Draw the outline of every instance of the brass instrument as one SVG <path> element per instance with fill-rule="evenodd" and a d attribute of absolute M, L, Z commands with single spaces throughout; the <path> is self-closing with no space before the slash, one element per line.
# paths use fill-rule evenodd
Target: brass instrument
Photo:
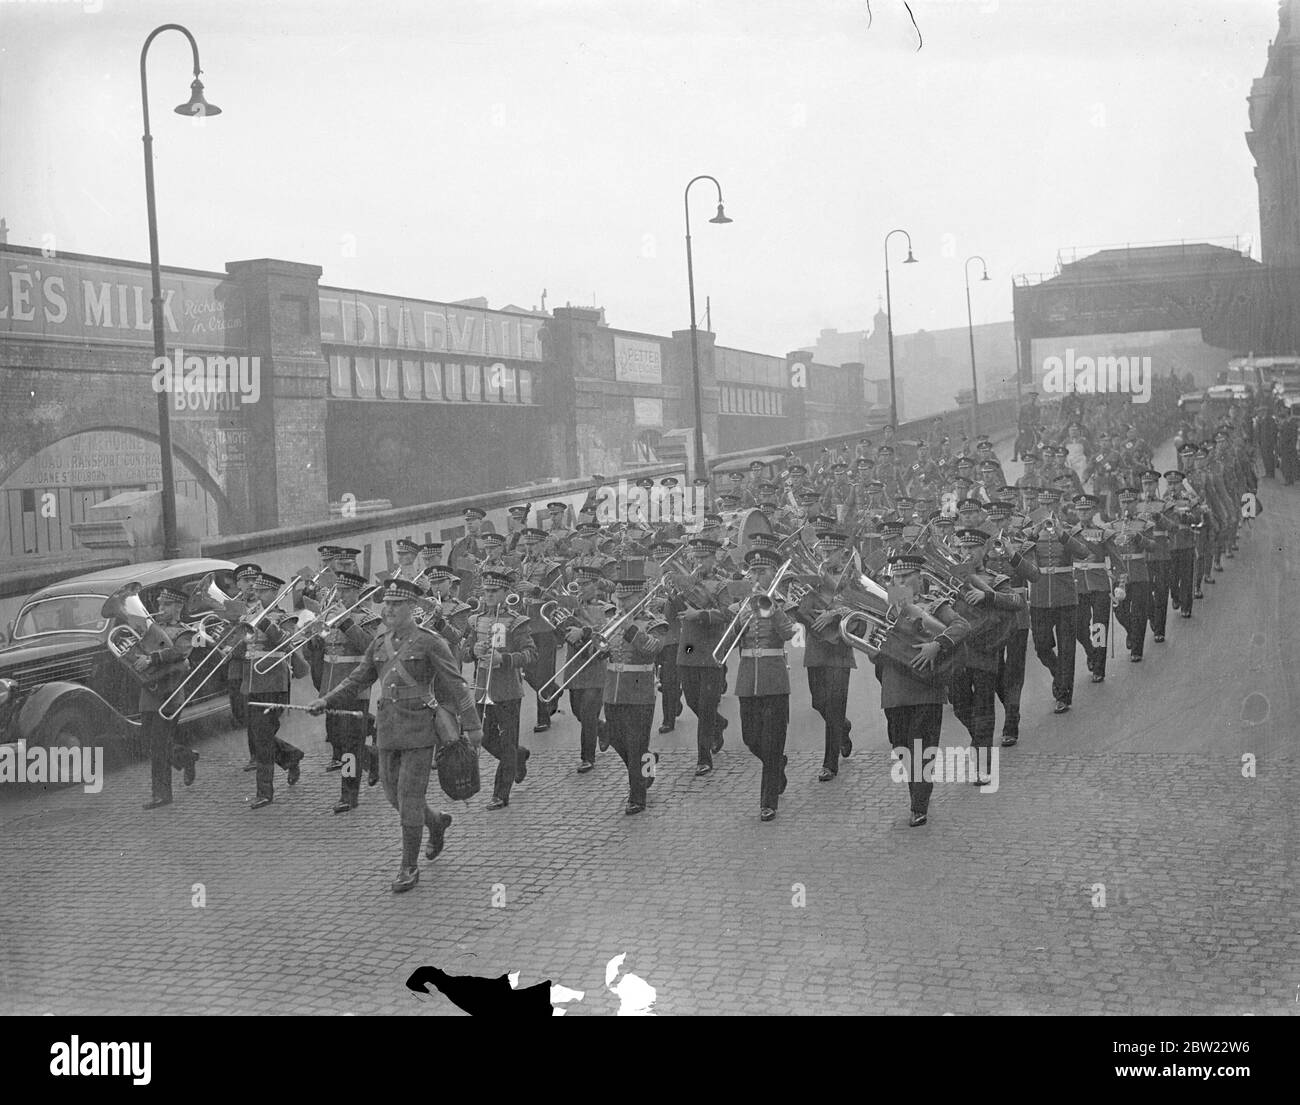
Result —
<path fill-rule="evenodd" d="M 235 648 L 264 621 L 269 617 L 281 600 L 301 582 L 301 577 L 296 575 L 278 591 L 268 605 L 253 615 L 246 615 L 228 628 L 207 654 L 160 706 L 158 711 L 161 718 L 167 721 L 175 720 L 183 709 L 194 699 L 207 681 L 225 666 Z"/>
<path fill-rule="evenodd" d="M 839 634 L 843 642 L 865 653 L 872 662 L 882 659 L 903 667 L 911 677 L 935 687 L 943 687 L 949 681 L 958 661 L 956 654 L 936 663 L 932 669 L 921 670 L 911 667 L 918 645 L 931 642 L 945 631 L 946 626 L 926 605 L 915 601 L 896 602 L 885 588 L 868 576 L 862 574 L 855 582 L 862 592 L 853 609 L 840 620 Z M 858 623 L 866 623 L 866 632 L 853 632 Z"/>
<path fill-rule="evenodd" d="M 791 571 L 793 562 L 792 557 L 784 561 L 776 571 L 773 581 L 765 591 L 753 593 L 741 601 L 739 608 L 724 631 L 712 653 L 713 661 L 724 668 L 730 656 L 741 640 L 753 617 L 768 618 L 775 613 L 778 590 Z"/>
<path fill-rule="evenodd" d="M 382 587 L 376 585 L 364 590 L 356 601 L 338 612 L 328 616 L 315 616 L 309 611 L 298 612 L 296 629 L 260 658 L 253 663 L 253 669 L 257 674 L 266 675 L 279 666 L 289 661 L 294 654 L 313 639 L 333 629 L 366 602 L 382 591 Z"/>
<path fill-rule="evenodd" d="M 619 633 L 657 598 L 659 591 L 667 587 L 662 577 L 650 586 L 638 601 L 621 614 L 616 612 L 598 629 L 593 629 L 591 638 L 560 666 L 538 693 L 539 700 L 547 704 L 556 701 L 587 667 L 598 660 L 602 654 L 609 651 L 611 638 Z M 655 625 L 668 623 L 660 619 Z"/>

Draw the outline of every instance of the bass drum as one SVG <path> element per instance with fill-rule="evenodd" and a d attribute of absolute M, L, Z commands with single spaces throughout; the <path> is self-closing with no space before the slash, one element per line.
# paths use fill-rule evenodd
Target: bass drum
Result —
<path fill-rule="evenodd" d="M 726 547 L 735 550 L 737 562 L 751 548 L 754 534 L 759 533 L 774 533 L 770 520 L 761 510 L 755 507 L 742 510 L 723 513 L 723 536 Z"/>

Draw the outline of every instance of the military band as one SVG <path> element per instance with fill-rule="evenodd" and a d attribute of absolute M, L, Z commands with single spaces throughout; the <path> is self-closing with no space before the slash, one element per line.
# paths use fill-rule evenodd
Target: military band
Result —
<path fill-rule="evenodd" d="M 874 669 L 890 747 L 909 787 L 910 825 L 926 824 L 932 786 L 920 762 L 938 745 L 947 701 L 977 754 L 975 783 L 987 782 L 1001 701 L 1003 749 L 1019 743 L 1028 641 L 1050 675 L 1055 714 L 1074 706 L 1076 651 L 1083 651 L 1093 684 L 1104 681 L 1114 618 L 1133 662 L 1143 660 L 1147 635 L 1164 644 L 1170 604 L 1184 620 L 1238 549 L 1242 519 L 1236 502 L 1256 487 L 1253 459 L 1243 432 L 1225 424 L 1210 442 L 1182 444 L 1177 465 L 1162 473 L 1151 467 L 1151 450 L 1132 423 L 1099 434 L 1095 447 L 1076 423 L 1059 440 L 1021 441 L 1026 473 L 1010 487 L 988 438 L 953 453 L 945 436 L 918 443 L 858 441 L 854 452 L 827 450 L 811 468 L 790 452 L 783 472 L 757 462 L 722 483 L 639 479 L 643 508 L 613 524 L 595 517 L 605 504 L 595 492 L 575 513 L 564 501 L 508 508 L 508 535 L 495 533 L 479 507 L 464 511 L 465 534 L 448 545 L 398 537 L 389 566 L 371 579 L 357 568 L 358 549 L 321 545 L 319 567 L 287 583 L 249 562 L 233 569 L 233 595 L 205 580 L 199 595 L 234 629 L 219 653 L 233 715 L 246 725 L 255 810 L 272 803 L 277 765 L 296 784 L 304 752 L 277 735 L 293 679 L 312 674 L 333 770 L 341 770 L 337 815 L 358 808 L 362 773 L 379 780 L 402 825 L 402 857 L 394 892 L 415 886 L 424 829 L 429 859 L 441 851 L 450 817 L 427 804 L 427 787 L 436 752 L 464 732 L 498 761 L 486 810 L 503 810 L 528 774 L 529 751 L 520 745 L 521 703 L 528 693 L 537 703 L 533 732 L 546 732 L 563 702 L 576 723 L 577 773 L 591 773 L 604 749 L 613 747 L 627 775 L 626 815 L 643 812 L 658 770 L 651 732 L 672 733 L 685 703 L 696 719 L 695 777 L 709 776 L 724 745 L 721 701 L 733 673 L 743 743 L 759 761 L 759 819 L 772 822 L 788 783 L 786 748 L 791 692 L 786 645 L 800 646 L 811 703 L 824 725 L 820 782 L 834 781 L 853 750 L 848 690 L 861 651 Z M 141 679 L 141 729 L 151 751 L 151 810 L 172 802 L 171 771 L 193 783 L 197 754 L 177 741 L 174 702 L 191 670 L 194 630 L 180 619 L 192 595 L 163 590 L 137 644 L 123 637 L 123 659 Z M 707 508 L 688 511 L 687 493 L 707 496 Z"/>

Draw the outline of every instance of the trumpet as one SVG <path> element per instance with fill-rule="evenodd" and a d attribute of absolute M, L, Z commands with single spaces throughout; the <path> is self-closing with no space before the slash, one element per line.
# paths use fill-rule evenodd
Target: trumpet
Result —
<path fill-rule="evenodd" d="M 298 615 L 297 628 L 263 656 L 258 658 L 252 666 L 256 674 L 265 675 L 291 659 L 292 655 L 314 638 L 332 630 L 356 610 L 382 590 L 380 586 L 373 586 L 363 591 L 355 602 L 328 617 L 314 615 L 309 611 L 301 611 Z"/>
<path fill-rule="evenodd" d="M 193 700 L 211 677 L 223 669 L 235 647 L 244 641 L 246 637 L 271 615 L 281 600 L 303 581 L 296 575 L 277 592 L 272 601 L 255 615 L 246 615 L 227 629 L 213 645 L 211 650 L 159 707 L 158 713 L 165 722 L 175 720 L 183 709 Z"/>

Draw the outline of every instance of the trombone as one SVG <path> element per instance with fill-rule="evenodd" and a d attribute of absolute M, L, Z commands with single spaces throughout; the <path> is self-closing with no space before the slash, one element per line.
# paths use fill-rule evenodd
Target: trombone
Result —
<path fill-rule="evenodd" d="M 754 616 L 765 618 L 770 617 L 775 613 L 778 589 L 792 570 L 794 557 L 790 557 L 778 568 L 772 583 L 766 591 L 754 593 L 744 599 L 713 650 L 712 659 L 720 666 L 725 666 L 731 654 L 739 643 Z"/>
<path fill-rule="evenodd" d="M 539 700 L 548 705 L 558 700 L 565 690 L 592 664 L 610 650 L 610 639 L 623 631 L 657 596 L 658 592 L 666 587 L 666 580 L 662 577 L 652 584 L 635 604 L 622 613 L 617 613 L 606 621 L 600 628 L 592 630 L 591 638 L 573 653 L 538 692 Z"/>
<path fill-rule="evenodd" d="M 257 674 L 266 675 L 291 659 L 292 655 L 314 638 L 332 630 L 354 611 L 373 598 L 382 588 L 377 585 L 364 590 L 356 601 L 340 611 L 327 617 L 315 616 L 309 611 L 299 612 L 297 628 L 253 664 L 253 669 Z"/>
<path fill-rule="evenodd" d="M 225 666 L 233 650 L 273 612 L 281 600 L 303 581 L 296 575 L 277 592 L 272 601 L 256 614 L 233 623 L 214 644 L 211 650 L 159 707 L 158 713 L 165 722 L 175 720 L 183 709 L 195 698 L 209 679 Z"/>

